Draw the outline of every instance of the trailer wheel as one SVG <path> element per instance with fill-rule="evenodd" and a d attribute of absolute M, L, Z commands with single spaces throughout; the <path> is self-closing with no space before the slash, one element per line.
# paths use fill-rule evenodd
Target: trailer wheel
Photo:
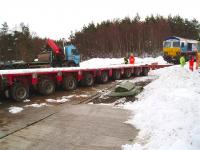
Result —
<path fill-rule="evenodd" d="M 121 78 L 121 74 L 120 70 L 114 70 L 113 73 L 113 79 L 115 80 L 119 80 Z"/>
<path fill-rule="evenodd" d="M 64 90 L 75 90 L 77 86 L 77 80 L 72 76 L 66 76 L 68 77 L 64 77 L 63 80 L 63 85 L 62 85 Z"/>
<path fill-rule="evenodd" d="M 108 82 L 109 78 L 108 73 L 105 71 L 104 70 L 98 78 L 98 80 L 100 83 L 104 83 L 103 84 Z"/>
<path fill-rule="evenodd" d="M 29 88 L 26 86 L 22 84 L 18 83 L 17 83 L 15 84 L 14 84 L 10 90 L 12 98 L 17 101 L 21 101 L 27 98 L 28 98 L 29 94 Z"/>
<path fill-rule="evenodd" d="M 134 73 L 134 75 L 137 76 L 135 77 L 140 76 L 141 70 L 140 72 L 140 68 L 135 68 Z"/>
<path fill-rule="evenodd" d="M 39 82 L 38 87 L 38 89 L 39 93 L 40 93 L 44 95 L 49 95 L 55 92 L 55 86 L 54 82 L 48 79 L 43 79 Z"/>
<path fill-rule="evenodd" d="M 148 76 L 149 69 L 147 68 L 143 68 L 142 75 L 144 76 Z"/>
<path fill-rule="evenodd" d="M 91 73 L 87 73 L 84 75 L 84 79 L 82 80 L 82 84 L 85 86 L 92 86 L 94 83 L 94 78 L 92 74 Z"/>
<path fill-rule="evenodd" d="M 125 69 L 124 74 L 125 79 L 126 78 L 130 78 L 132 74 L 131 69 Z"/>

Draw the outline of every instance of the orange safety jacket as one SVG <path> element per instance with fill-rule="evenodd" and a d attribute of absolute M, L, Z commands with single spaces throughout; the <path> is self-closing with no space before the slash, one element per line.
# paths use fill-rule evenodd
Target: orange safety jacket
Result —
<path fill-rule="evenodd" d="M 130 64 L 134 64 L 135 63 L 135 59 L 134 56 L 130 56 L 129 59 Z"/>

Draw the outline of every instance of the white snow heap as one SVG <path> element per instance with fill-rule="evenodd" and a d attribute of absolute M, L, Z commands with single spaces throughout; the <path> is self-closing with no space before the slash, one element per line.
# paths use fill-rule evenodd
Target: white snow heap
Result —
<path fill-rule="evenodd" d="M 183 68 L 179 66 L 173 66 L 149 72 L 150 74 L 159 76 L 159 78 L 146 86 L 144 91 L 138 96 L 139 100 L 133 103 L 127 103 L 124 107 L 133 111 L 134 114 L 127 123 L 130 123 L 140 130 L 137 138 L 133 145 L 123 145 L 121 149 L 128 150 L 139 150 L 143 149 L 154 150 L 200 150 L 200 75 L 197 71 L 193 72 L 189 71 L 187 65 Z"/>
<path fill-rule="evenodd" d="M 23 111 L 23 108 L 14 106 L 9 108 L 8 107 L 9 112 L 13 114 L 19 113 L 19 112 Z"/>
<path fill-rule="evenodd" d="M 87 67 L 106 67 L 112 65 L 117 65 L 124 64 L 124 59 L 122 58 L 95 58 L 88 60 L 80 63 L 80 67 L 82 68 Z M 137 65 L 144 64 L 142 65 L 147 64 L 155 63 L 162 64 L 167 64 L 166 60 L 165 62 L 162 56 L 160 56 L 155 58 L 149 57 L 143 58 L 135 57 L 135 64 Z"/>

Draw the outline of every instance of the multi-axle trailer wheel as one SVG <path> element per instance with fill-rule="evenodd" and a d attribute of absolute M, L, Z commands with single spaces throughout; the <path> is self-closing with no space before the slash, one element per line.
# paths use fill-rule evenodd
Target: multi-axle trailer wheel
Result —
<path fill-rule="evenodd" d="M 38 92 L 43 95 L 49 95 L 55 92 L 55 85 L 53 81 L 49 79 L 43 79 L 39 82 L 38 87 Z"/>
<path fill-rule="evenodd" d="M 67 91 L 70 90 L 75 90 L 77 87 L 77 81 L 75 77 L 73 76 L 66 76 L 68 77 L 64 77 L 63 80 L 62 85 L 63 89 Z"/>
<path fill-rule="evenodd" d="M 10 94 L 13 99 L 17 101 L 21 101 L 27 98 L 28 98 L 29 94 L 29 88 L 26 86 L 20 83 L 15 83 L 11 88 L 10 90 Z"/>

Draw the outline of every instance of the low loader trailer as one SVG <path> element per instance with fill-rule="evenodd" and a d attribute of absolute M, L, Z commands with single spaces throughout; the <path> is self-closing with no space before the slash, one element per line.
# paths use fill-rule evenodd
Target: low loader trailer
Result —
<path fill-rule="evenodd" d="M 49 95 L 54 93 L 57 87 L 62 87 L 62 89 L 67 91 L 70 90 L 75 90 L 79 84 L 78 83 L 84 86 L 91 86 L 95 83 L 99 83 L 103 84 L 108 82 L 110 80 L 116 80 L 133 77 L 140 76 L 147 76 L 150 69 L 155 69 L 165 67 L 169 65 L 157 65 L 159 64 L 143 65 L 122 64 L 120 65 L 112 65 L 104 67 L 99 67 L 93 68 L 95 67 L 64 67 L 48 68 L 26 69 L 2 70 L 0 70 L 0 95 L 4 95 L 6 93 L 13 99 L 17 101 L 21 101 L 25 99 L 29 98 L 31 89 L 35 90 L 39 93 L 43 95 Z"/>

